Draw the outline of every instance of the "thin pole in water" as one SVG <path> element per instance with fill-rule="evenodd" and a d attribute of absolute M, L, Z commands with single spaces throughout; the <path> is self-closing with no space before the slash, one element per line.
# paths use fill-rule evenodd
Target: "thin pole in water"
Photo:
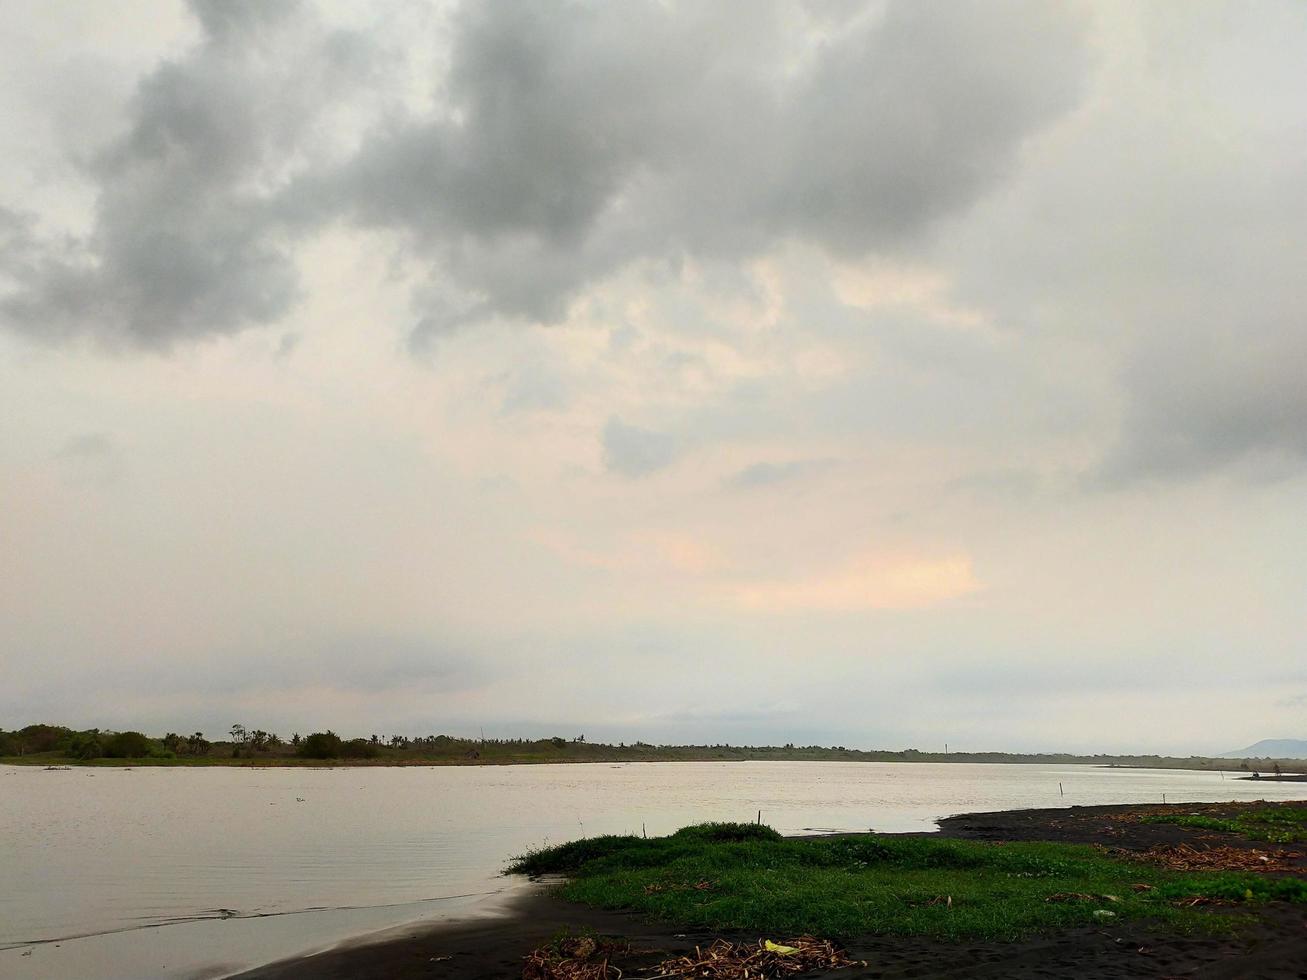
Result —
<path fill-rule="evenodd" d="M 1059 786 L 1059 793 L 1060 797 L 1064 796 L 1063 785 L 1060 781 L 1058 784 Z"/>
<path fill-rule="evenodd" d="M 1166 795 L 1164 792 L 1162 795 L 1163 799 L 1163 803 L 1166 804 Z"/>
<path fill-rule="evenodd" d="M 647 833 L 646 824 L 642 821 L 642 837 L 647 839 Z"/>
<path fill-rule="evenodd" d="M 761 822 L 761 810 L 759 810 L 757 814 L 757 822 L 760 826 Z"/>

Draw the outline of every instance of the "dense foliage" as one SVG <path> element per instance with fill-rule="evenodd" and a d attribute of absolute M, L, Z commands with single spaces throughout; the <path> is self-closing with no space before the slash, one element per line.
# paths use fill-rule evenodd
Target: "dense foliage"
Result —
<path fill-rule="evenodd" d="M 342 753 L 342 741 L 334 732 L 329 731 L 311 734 L 298 743 L 298 754 L 304 758 L 321 760 L 339 758 Z"/>

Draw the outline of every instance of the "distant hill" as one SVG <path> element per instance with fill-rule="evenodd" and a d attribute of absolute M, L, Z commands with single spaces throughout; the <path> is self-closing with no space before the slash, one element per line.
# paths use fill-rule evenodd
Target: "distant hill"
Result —
<path fill-rule="evenodd" d="M 1224 752 L 1219 757 L 1233 759 L 1256 758 L 1285 759 L 1307 759 L 1307 740 L 1295 739 L 1264 739 L 1242 750 Z"/>

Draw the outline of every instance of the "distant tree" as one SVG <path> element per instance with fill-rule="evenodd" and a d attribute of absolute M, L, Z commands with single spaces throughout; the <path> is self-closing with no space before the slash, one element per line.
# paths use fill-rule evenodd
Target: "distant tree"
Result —
<path fill-rule="evenodd" d="M 243 743 L 247 741 L 248 735 L 246 728 L 240 724 L 234 724 L 230 730 L 231 739 L 235 743 Z"/>
<path fill-rule="evenodd" d="M 302 739 L 298 747 L 298 754 L 304 758 L 323 759 L 337 758 L 341 755 L 342 741 L 333 731 L 313 733 Z"/>
<path fill-rule="evenodd" d="M 186 739 L 186 752 L 191 755 L 198 756 L 207 755 L 211 748 L 211 743 L 203 737 L 202 733 L 197 731 Z"/>
<path fill-rule="evenodd" d="M 567 744 L 565 739 L 561 737 L 553 737 L 551 740 L 552 744 L 557 748 L 564 748 Z"/>
<path fill-rule="evenodd" d="M 299 746 L 301 741 L 301 737 L 298 732 L 293 733 L 291 741 L 292 746 L 297 747 Z"/>
<path fill-rule="evenodd" d="M 375 733 L 371 735 L 369 740 L 372 745 L 377 745 L 380 741 L 380 736 Z"/>
<path fill-rule="evenodd" d="M 75 733 L 71 736 L 68 747 L 68 754 L 77 760 L 88 761 L 101 757 L 104 753 L 104 745 L 98 730 L 87 730 L 89 731 Z"/>
<path fill-rule="evenodd" d="M 54 751 L 61 743 L 66 744 L 74 733 L 69 728 L 45 724 L 33 724 L 20 729 L 11 736 L 17 747 L 18 755 Z"/>
<path fill-rule="evenodd" d="M 346 758 L 375 758 L 379 752 L 378 744 L 369 739 L 357 738 L 343 742 L 340 746 L 339 754 Z"/>
<path fill-rule="evenodd" d="M 112 735 L 105 739 L 103 747 L 103 756 L 110 758 L 120 758 L 125 759 L 144 758 L 150 755 L 152 747 L 151 742 L 146 736 L 139 732 L 131 731 L 124 731 Z"/>
<path fill-rule="evenodd" d="M 184 751 L 185 741 L 178 733 L 168 732 L 162 740 L 162 744 L 165 749 L 177 753 Z"/>

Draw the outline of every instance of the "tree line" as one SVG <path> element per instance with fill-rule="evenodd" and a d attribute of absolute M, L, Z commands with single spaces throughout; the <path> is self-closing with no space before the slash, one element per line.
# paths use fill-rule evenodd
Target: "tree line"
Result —
<path fill-rule="evenodd" d="M 1154 755 L 1078 755 L 1063 753 L 938 753 L 915 750 L 861 750 L 837 746 L 801 745 L 759 746 L 722 743 L 698 745 L 587 742 L 585 735 L 538 738 L 469 738 L 444 734 L 413 737 L 401 734 L 343 738 L 330 729 L 284 738 L 272 731 L 232 724 L 225 739 L 209 740 L 201 731 L 183 735 L 172 731 L 157 739 L 137 731 L 79 730 L 57 725 L 38 724 L 8 731 L 0 728 L 0 758 L 38 757 L 29 761 L 117 759 L 166 760 L 212 764 L 232 760 L 376 760 L 390 764 L 487 762 L 775 760 L 1067 764 L 1261 772 L 1307 772 L 1307 761 L 1259 759 L 1232 760 L 1203 757 L 1161 757 Z"/>

